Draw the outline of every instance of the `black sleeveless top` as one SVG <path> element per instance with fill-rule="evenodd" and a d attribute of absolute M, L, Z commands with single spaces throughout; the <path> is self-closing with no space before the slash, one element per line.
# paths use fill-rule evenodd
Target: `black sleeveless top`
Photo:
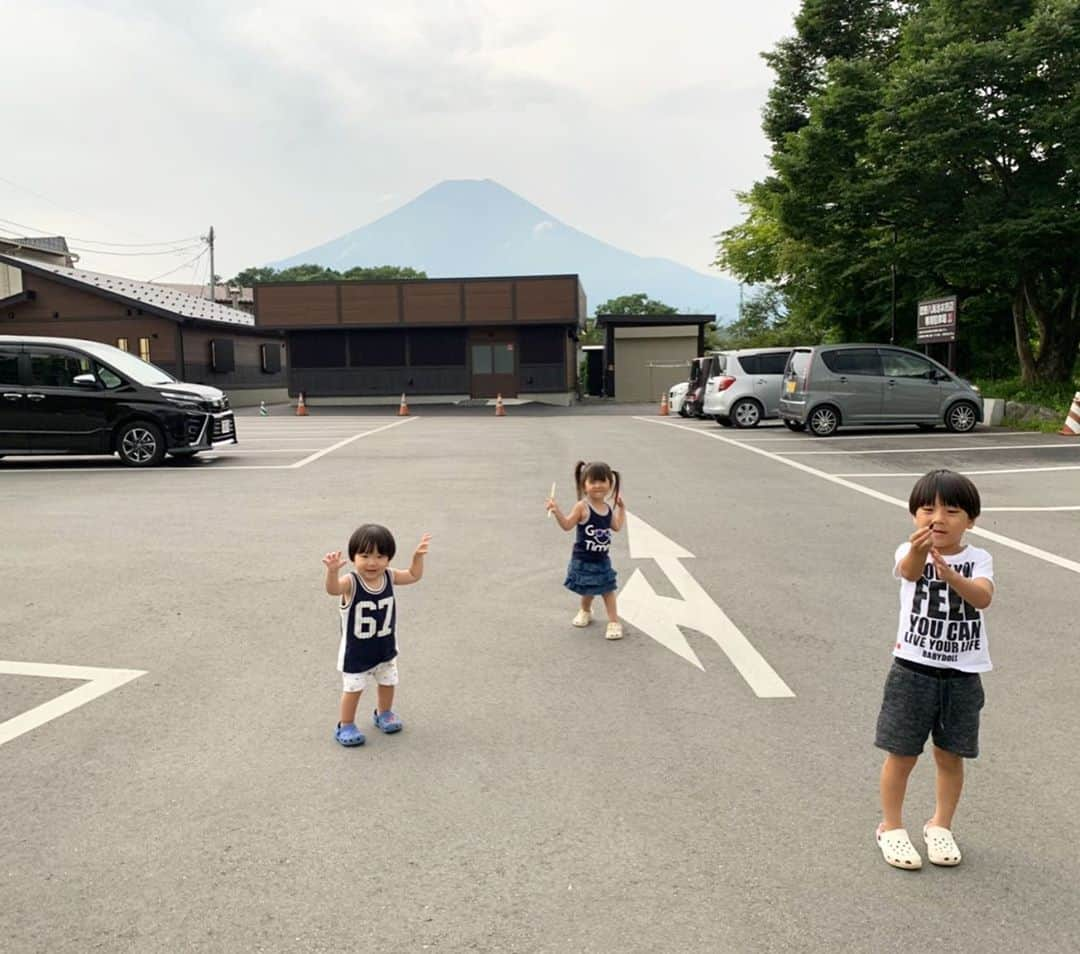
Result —
<path fill-rule="evenodd" d="M 396 616 L 394 594 L 391 572 L 388 567 L 381 590 L 375 591 L 369 589 L 354 571 L 352 597 L 347 605 L 341 607 L 342 633 L 338 669 L 349 674 L 365 672 L 396 657 Z"/>
<path fill-rule="evenodd" d="M 600 562 L 608 559 L 611 542 L 611 527 L 613 512 L 610 506 L 607 513 L 603 515 L 597 513 L 592 507 L 587 505 L 589 512 L 586 522 L 577 524 L 577 532 L 572 554 L 572 558 L 588 562 Z"/>

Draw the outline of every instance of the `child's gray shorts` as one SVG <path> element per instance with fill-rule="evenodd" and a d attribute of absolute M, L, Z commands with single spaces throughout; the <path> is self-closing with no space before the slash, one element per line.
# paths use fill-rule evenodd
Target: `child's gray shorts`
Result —
<path fill-rule="evenodd" d="M 950 670 L 947 676 L 931 675 L 906 668 L 894 661 L 886 679 L 883 700 L 877 723 L 875 745 L 897 755 L 914 756 L 922 754 L 927 737 L 931 737 L 936 747 L 966 758 L 976 758 L 979 750 L 979 720 L 985 698 L 980 676 L 976 673 L 957 674 Z"/>

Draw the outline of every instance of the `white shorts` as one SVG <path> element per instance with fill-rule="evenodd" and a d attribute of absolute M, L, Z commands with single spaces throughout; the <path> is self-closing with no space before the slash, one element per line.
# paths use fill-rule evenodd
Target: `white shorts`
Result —
<path fill-rule="evenodd" d="M 397 686 L 399 679 L 396 658 L 377 665 L 371 669 L 360 673 L 343 673 L 343 692 L 361 692 L 373 682 L 381 686 Z"/>

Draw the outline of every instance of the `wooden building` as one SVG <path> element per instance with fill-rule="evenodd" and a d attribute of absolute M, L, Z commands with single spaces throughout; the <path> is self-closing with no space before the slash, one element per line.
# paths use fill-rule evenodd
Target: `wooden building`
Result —
<path fill-rule="evenodd" d="M 577 275 L 313 283 L 309 282 L 259 284 L 255 288 L 255 316 L 260 331 L 284 331 L 289 347 L 289 393 L 334 403 L 390 403 L 406 392 L 411 403 L 459 401 L 471 398 L 518 397 L 547 403 L 570 404 L 576 393 L 576 343 L 586 317 L 585 295 Z"/>
<path fill-rule="evenodd" d="M 213 385 L 227 391 L 234 406 L 286 400 L 287 364 L 282 333 L 258 329 L 252 314 L 164 287 L 0 252 L 0 269 L 5 274 L 5 295 L 0 296 L 0 334 L 23 334 L 90 339 L 120 347 L 144 358 L 184 381 Z"/>

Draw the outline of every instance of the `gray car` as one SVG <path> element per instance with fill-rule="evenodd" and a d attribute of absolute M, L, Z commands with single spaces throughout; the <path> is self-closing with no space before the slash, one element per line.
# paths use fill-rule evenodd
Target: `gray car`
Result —
<path fill-rule="evenodd" d="M 983 417 L 983 400 L 977 388 L 922 354 L 899 347 L 868 344 L 843 344 L 794 349 L 785 368 L 783 391 L 779 404 L 779 415 L 791 430 L 808 429 L 817 436 L 829 436 L 841 425 L 888 424 L 914 424 L 927 430 L 943 423 L 952 432 L 969 433 Z"/>

